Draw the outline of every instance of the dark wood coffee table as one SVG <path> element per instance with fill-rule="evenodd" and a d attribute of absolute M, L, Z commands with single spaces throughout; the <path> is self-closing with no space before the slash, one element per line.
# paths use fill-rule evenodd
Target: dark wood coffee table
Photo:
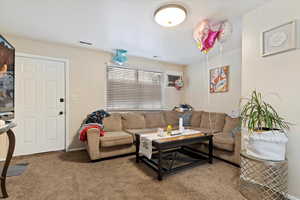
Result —
<path fill-rule="evenodd" d="M 150 159 L 144 156 L 139 154 L 140 144 L 140 134 L 136 134 L 136 161 L 138 164 L 141 160 L 158 173 L 158 180 L 163 180 L 163 176 L 177 172 L 177 171 L 196 166 L 205 163 L 213 164 L 213 135 L 208 135 L 199 132 L 195 134 L 178 136 L 170 138 L 165 138 L 152 141 L 152 145 L 153 149 L 152 158 Z M 207 141 L 208 141 L 209 149 L 209 153 L 207 154 L 204 153 L 186 145 L 189 145 L 201 143 Z"/>

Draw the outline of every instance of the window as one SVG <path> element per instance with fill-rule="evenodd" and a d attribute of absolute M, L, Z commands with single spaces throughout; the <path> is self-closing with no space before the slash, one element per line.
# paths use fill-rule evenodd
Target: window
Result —
<path fill-rule="evenodd" d="M 161 109 L 163 108 L 162 97 L 162 73 L 158 72 L 154 72 L 135 69 L 119 67 L 111 66 L 107 66 L 107 92 L 106 96 L 107 104 L 107 109 L 112 110 L 150 110 Z"/>

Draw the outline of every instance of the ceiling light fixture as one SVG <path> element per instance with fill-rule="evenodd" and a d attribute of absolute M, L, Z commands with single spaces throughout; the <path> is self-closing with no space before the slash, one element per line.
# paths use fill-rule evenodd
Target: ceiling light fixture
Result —
<path fill-rule="evenodd" d="M 157 9 L 154 14 L 154 18 L 156 22 L 157 23 L 162 26 L 167 27 L 172 27 L 176 26 L 180 24 L 186 19 L 187 13 L 186 9 L 182 6 L 177 4 L 167 4 Z"/>

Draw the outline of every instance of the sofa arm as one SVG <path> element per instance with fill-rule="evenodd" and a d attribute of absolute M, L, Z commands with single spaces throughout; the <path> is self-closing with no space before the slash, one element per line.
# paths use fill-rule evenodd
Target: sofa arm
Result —
<path fill-rule="evenodd" d="M 235 142 L 234 153 L 234 159 L 236 164 L 240 165 L 240 160 L 241 144 L 241 132 L 239 132 L 235 134 L 235 139 L 234 137 Z"/>
<path fill-rule="evenodd" d="M 95 128 L 94 128 L 87 130 L 87 146 L 86 144 L 87 150 L 91 160 L 95 160 L 100 158 L 100 141 L 99 130 Z"/>

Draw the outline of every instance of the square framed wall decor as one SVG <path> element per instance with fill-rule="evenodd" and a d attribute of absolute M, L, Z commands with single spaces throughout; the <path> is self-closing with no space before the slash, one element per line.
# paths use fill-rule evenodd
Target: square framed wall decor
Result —
<path fill-rule="evenodd" d="M 276 27 L 273 28 L 262 32 L 262 56 L 264 57 L 281 53 L 296 49 L 297 47 L 297 21 L 293 20 Z"/>
<path fill-rule="evenodd" d="M 181 79 L 183 79 L 183 73 L 175 71 L 166 71 L 165 74 L 165 87 L 170 88 L 174 88 L 175 86 L 175 84 L 176 80 Z"/>
<path fill-rule="evenodd" d="M 209 74 L 209 89 L 210 93 L 217 93 L 228 92 L 229 88 L 229 66 L 223 66 L 221 67 L 210 69 Z"/>

